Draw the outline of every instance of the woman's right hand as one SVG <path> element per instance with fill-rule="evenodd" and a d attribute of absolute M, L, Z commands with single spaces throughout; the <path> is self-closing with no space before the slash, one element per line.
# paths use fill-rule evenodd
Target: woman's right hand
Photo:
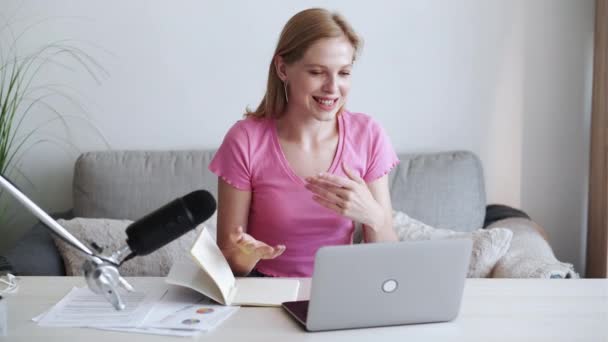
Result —
<path fill-rule="evenodd" d="M 242 227 L 240 225 L 235 233 L 230 234 L 230 238 L 236 247 L 245 254 L 254 258 L 257 260 L 266 259 L 273 259 L 281 255 L 285 251 L 286 247 L 285 245 L 281 245 L 271 246 L 261 241 L 257 240 L 250 235 L 244 232 Z"/>

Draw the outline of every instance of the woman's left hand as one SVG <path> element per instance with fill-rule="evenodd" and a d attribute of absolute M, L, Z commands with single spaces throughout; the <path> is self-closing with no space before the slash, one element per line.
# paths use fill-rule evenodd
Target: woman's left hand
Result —
<path fill-rule="evenodd" d="M 333 175 L 326 173 L 322 173 L 317 176 L 305 178 L 307 182 L 306 188 L 314 194 L 313 199 L 323 206 L 355 221 L 366 225 L 375 230 L 381 229 L 384 224 L 385 216 L 384 208 L 375 200 L 366 183 L 359 175 L 344 164 L 341 165 L 348 178 Z"/>

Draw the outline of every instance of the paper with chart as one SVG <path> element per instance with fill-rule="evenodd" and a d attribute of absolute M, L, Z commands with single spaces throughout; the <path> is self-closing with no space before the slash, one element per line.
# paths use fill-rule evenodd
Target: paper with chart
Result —
<path fill-rule="evenodd" d="M 137 291 L 133 292 L 120 293 L 126 305 L 125 309 L 118 311 L 101 295 L 94 293 L 88 288 L 73 288 L 67 295 L 47 312 L 38 322 L 40 326 L 83 327 L 134 327 L 140 325 L 155 304 L 163 295 L 166 291 L 166 288 L 151 290 L 146 293 Z"/>
<path fill-rule="evenodd" d="M 218 305 L 207 297 L 193 290 L 179 286 L 170 286 L 165 295 L 154 307 L 143 323 L 146 328 L 151 328 L 174 329 L 180 330 L 187 329 L 195 329 L 201 331 L 209 331 L 220 325 L 224 321 L 238 310 L 239 306 L 232 306 Z"/>
<path fill-rule="evenodd" d="M 144 305 L 138 308 L 132 306 L 123 311 L 117 311 L 112 307 L 112 311 L 100 310 L 97 306 L 102 303 L 104 308 L 107 302 L 86 288 L 75 288 L 50 310 L 32 319 L 44 326 L 81 327 L 126 332 L 188 337 L 213 330 L 237 311 L 240 307 L 219 305 L 199 293 L 183 287 L 175 286 L 171 286 L 151 291 L 148 296 L 142 293 L 136 293 L 130 301 L 138 301 L 142 298 L 156 299 L 149 305 Z M 148 302 L 148 299 L 143 299 L 140 303 Z M 75 311 L 74 306 L 79 307 Z M 157 298 L 161 294 L 162 298 Z"/>
<path fill-rule="evenodd" d="M 193 260 L 174 264 L 166 280 L 168 283 L 188 287 L 206 295 L 218 302 L 227 305 L 274 306 L 280 306 L 282 302 L 297 300 L 299 281 L 294 279 L 234 277 L 228 263 L 214 240 L 205 227 L 189 252 Z"/>

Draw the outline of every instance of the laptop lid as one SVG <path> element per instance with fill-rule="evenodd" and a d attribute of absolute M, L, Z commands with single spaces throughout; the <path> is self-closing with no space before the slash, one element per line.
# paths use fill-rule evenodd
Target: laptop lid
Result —
<path fill-rule="evenodd" d="M 458 315 L 473 242 L 469 239 L 447 239 L 445 240 L 433 240 L 323 247 L 317 252 L 311 287 L 311 294 L 306 317 L 306 329 L 312 331 L 355 328 L 448 321 L 453 319 Z"/>

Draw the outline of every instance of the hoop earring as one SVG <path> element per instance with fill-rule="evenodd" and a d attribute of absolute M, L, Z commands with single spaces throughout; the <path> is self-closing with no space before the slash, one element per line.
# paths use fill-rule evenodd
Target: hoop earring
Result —
<path fill-rule="evenodd" d="M 286 103 L 288 103 L 288 98 L 287 85 L 287 81 L 283 81 L 284 94 L 285 94 Z"/>

